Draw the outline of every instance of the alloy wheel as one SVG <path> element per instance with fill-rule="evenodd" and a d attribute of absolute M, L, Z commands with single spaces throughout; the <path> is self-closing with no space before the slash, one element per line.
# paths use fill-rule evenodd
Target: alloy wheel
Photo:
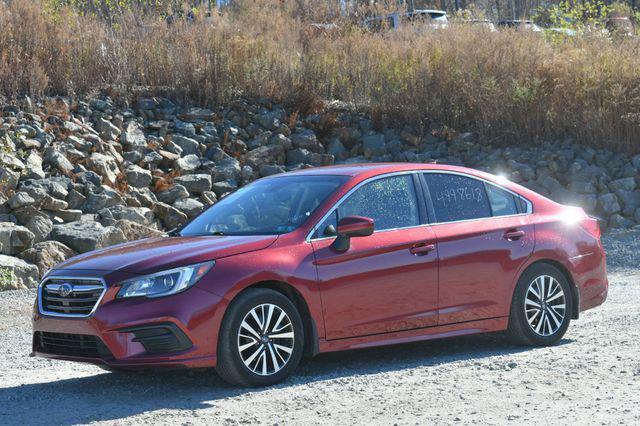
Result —
<path fill-rule="evenodd" d="M 551 276 L 547 275 L 541 275 L 533 280 L 530 284 L 527 290 L 524 302 L 525 315 L 531 329 L 540 336 L 550 336 L 557 332 L 561 327 L 564 321 L 566 314 L 566 301 L 563 289 L 559 282 Z"/>
<path fill-rule="evenodd" d="M 239 327 L 237 345 L 240 356 L 245 366 L 254 373 L 263 376 L 273 375 L 282 369 L 288 362 L 293 351 L 295 340 L 294 328 L 288 314 L 282 309 L 276 305 L 268 303 L 256 306 L 245 315 Z"/>

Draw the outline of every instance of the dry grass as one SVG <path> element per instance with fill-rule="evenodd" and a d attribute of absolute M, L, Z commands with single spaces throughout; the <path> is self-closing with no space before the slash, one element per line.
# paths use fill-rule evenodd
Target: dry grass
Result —
<path fill-rule="evenodd" d="M 485 140 L 513 144 L 572 137 L 582 144 L 640 153 L 640 44 L 637 39 L 617 40 L 586 36 L 550 41 L 539 35 L 507 31 L 494 33 L 457 25 L 445 31 L 428 31 L 418 34 L 413 30 L 373 35 L 347 23 L 339 32 L 327 34 L 310 31 L 305 17 L 295 13 L 286 2 L 264 0 L 247 2 L 243 8 L 214 18 L 212 22 L 177 23 L 168 28 L 160 19 L 142 25 L 132 17 L 124 17 L 113 29 L 96 20 L 67 10 L 53 14 L 36 1 L 13 0 L 10 6 L 0 5 L 0 92 L 6 96 L 56 94 L 82 95 L 98 88 L 125 90 L 143 87 L 155 93 L 167 94 L 201 104 L 217 105 L 238 97 L 267 98 L 286 103 L 301 114 L 320 110 L 319 99 L 339 99 L 372 113 L 378 126 L 395 122 L 426 127 L 436 122 L 449 128 L 478 132 Z"/>

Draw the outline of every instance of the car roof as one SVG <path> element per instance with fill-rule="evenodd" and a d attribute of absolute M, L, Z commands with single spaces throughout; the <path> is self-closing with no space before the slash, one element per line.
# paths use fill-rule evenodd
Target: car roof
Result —
<path fill-rule="evenodd" d="M 387 15 L 379 16 L 369 17 L 365 19 L 366 21 L 381 20 L 387 19 L 391 17 L 398 16 L 411 16 L 417 14 L 430 14 L 447 15 L 447 11 L 432 9 L 417 9 L 417 10 L 406 12 L 399 13 L 397 12 L 391 13 Z"/>
<path fill-rule="evenodd" d="M 301 169 L 278 175 L 273 175 L 273 177 L 281 176 L 304 175 L 309 176 L 336 175 L 340 175 L 361 178 L 367 178 L 373 176 L 396 172 L 428 170 L 437 170 L 458 172 L 481 177 L 490 176 L 477 170 L 458 166 L 430 163 L 356 163 L 354 164 L 348 164 L 318 167 Z"/>
<path fill-rule="evenodd" d="M 518 19 L 514 20 L 512 19 L 508 19 L 506 20 L 501 20 L 498 22 L 503 23 L 520 23 L 527 24 L 531 24 L 534 22 L 531 20 L 524 20 Z"/>
<path fill-rule="evenodd" d="M 429 9 L 418 9 L 411 12 L 407 12 L 407 14 L 414 14 L 429 13 L 446 14 L 447 12 L 443 10 Z"/>
<path fill-rule="evenodd" d="M 438 171 L 458 173 L 485 180 L 493 183 L 517 193 L 529 200 L 538 200 L 543 197 L 529 189 L 503 177 L 475 169 L 459 166 L 431 163 L 356 163 L 352 164 L 348 164 L 307 168 L 269 176 L 262 179 L 275 179 L 290 176 L 348 176 L 350 181 L 360 182 L 373 177 L 385 174 L 418 171 Z"/>

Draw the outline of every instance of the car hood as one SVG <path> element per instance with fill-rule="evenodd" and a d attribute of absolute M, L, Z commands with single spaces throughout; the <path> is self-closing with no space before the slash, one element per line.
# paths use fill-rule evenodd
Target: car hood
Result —
<path fill-rule="evenodd" d="M 138 275 L 142 275 L 158 271 L 258 250 L 264 249 L 276 241 L 277 236 L 206 236 L 184 237 L 162 237 L 145 239 L 117 245 L 75 256 L 56 266 L 54 270 L 62 270 L 119 271 Z"/>

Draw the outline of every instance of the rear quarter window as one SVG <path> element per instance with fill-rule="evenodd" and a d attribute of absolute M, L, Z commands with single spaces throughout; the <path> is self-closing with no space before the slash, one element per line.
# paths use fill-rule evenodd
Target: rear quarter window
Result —
<path fill-rule="evenodd" d="M 514 215 L 520 213 L 521 208 L 519 204 L 520 202 L 520 198 L 516 198 L 513 194 L 507 191 L 488 183 L 485 184 L 492 211 L 493 216 L 499 216 Z"/>

